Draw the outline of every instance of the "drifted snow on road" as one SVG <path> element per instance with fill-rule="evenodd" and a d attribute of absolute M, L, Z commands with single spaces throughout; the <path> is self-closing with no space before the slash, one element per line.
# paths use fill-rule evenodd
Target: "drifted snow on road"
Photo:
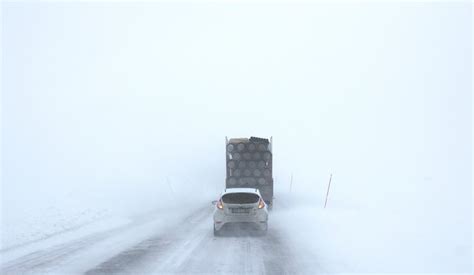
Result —
<path fill-rule="evenodd" d="M 115 274 L 119 273 L 138 274 L 188 273 L 283 274 L 287 273 L 310 274 L 354 272 L 361 273 L 413 272 L 418 273 L 433 273 L 440 271 L 461 274 L 469 274 L 470 247 L 462 234 L 445 239 L 440 237 L 447 225 L 442 226 L 444 221 L 435 222 L 428 216 L 412 209 L 394 211 L 387 208 L 382 212 L 354 205 L 344 205 L 341 201 L 333 200 L 327 210 L 315 203 L 313 196 L 309 199 L 302 196 L 277 196 L 274 208 L 270 213 L 268 234 L 262 237 L 257 232 L 239 229 L 228 231 L 221 237 L 214 237 L 212 230 L 212 213 L 214 208 L 209 201 L 189 203 L 187 210 L 169 211 L 162 209 L 128 218 L 112 218 L 56 235 L 50 238 L 21 245 L 0 251 L 0 274 Z M 461 224 L 454 219 L 452 223 Z"/>
<path fill-rule="evenodd" d="M 272 274 L 317 272 L 312 268 L 304 267 L 301 261 L 306 259 L 296 259 L 293 252 L 276 225 L 269 228 L 268 235 L 262 236 L 255 232 L 242 229 L 228 231 L 223 237 L 214 237 L 212 230 L 212 217 L 213 205 L 198 206 L 192 211 L 178 218 L 168 214 L 151 216 L 149 220 L 135 220 L 112 229 L 94 233 L 56 244 L 50 240 L 44 242 L 43 246 L 37 243 L 28 247 L 18 248 L 2 252 L 1 274 L 36 273 L 75 273 L 98 274 L 123 273 L 236 273 L 240 274 L 253 273 L 265 273 Z M 278 215 L 279 211 L 273 211 L 271 215 Z M 58 235 L 58 240 L 65 237 Z"/>
<path fill-rule="evenodd" d="M 104 274 L 125 272 L 162 273 L 236 273 L 240 274 L 255 273 L 262 273 L 277 274 L 295 272 L 291 253 L 281 240 L 276 230 L 270 230 L 267 236 L 261 237 L 250 231 L 230 231 L 223 237 L 214 237 L 210 229 L 212 224 L 211 213 L 208 209 L 202 213 L 196 213 L 188 217 L 184 223 L 176 230 L 157 236 L 149 238 L 111 258 L 95 268 L 88 271 L 87 274 Z"/>

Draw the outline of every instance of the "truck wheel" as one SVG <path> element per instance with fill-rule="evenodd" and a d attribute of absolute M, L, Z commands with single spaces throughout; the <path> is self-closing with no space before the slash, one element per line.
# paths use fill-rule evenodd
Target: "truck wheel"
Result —
<path fill-rule="evenodd" d="M 217 231 L 214 223 L 214 225 L 213 232 L 214 236 L 221 236 L 221 233 L 218 229 Z"/>
<path fill-rule="evenodd" d="M 268 231 L 268 222 L 265 222 L 264 225 L 263 229 L 261 231 L 261 235 L 266 235 Z"/>

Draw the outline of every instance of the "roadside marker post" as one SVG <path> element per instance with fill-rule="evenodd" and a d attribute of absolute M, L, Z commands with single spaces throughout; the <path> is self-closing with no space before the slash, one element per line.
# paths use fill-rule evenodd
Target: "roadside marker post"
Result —
<path fill-rule="evenodd" d="M 330 177 L 328 185 L 326 197 L 325 201 L 324 208 L 326 208 L 328 199 L 328 197 L 330 189 L 332 177 L 332 174 L 330 174 Z"/>

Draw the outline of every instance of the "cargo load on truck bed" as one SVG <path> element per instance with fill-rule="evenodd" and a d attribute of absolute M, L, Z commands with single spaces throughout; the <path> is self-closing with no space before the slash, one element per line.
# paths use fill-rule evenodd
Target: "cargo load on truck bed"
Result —
<path fill-rule="evenodd" d="M 238 187 L 253 188 L 258 188 L 262 196 L 266 203 L 272 206 L 273 196 L 273 176 L 272 166 L 273 162 L 272 141 L 265 138 L 251 137 L 249 138 L 236 138 L 226 139 L 226 188 L 234 188 Z"/>

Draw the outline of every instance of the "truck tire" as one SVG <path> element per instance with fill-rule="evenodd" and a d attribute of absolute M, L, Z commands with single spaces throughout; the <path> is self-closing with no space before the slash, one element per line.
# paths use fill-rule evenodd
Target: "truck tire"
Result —
<path fill-rule="evenodd" d="M 216 238 L 217 237 L 222 235 L 220 231 L 221 230 L 216 230 L 215 225 L 214 223 L 213 230 L 213 234 Z"/>
<path fill-rule="evenodd" d="M 268 169 L 264 169 L 263 172 L 264 177 L 270 177 L 271 175 L 271 171 Z"/>
<path fill-rule="evenodd" d="M 265 161 L 269 161 L 270 160 L 272 156 L 270 152 L 266 152 L 263 154 L 263 158 Z"/>
<path fill-rule="evenodd" d="M 252 175 L 252 171 L 249 169 L 245 169 L 243 172 L 244 176 L 249 177 Z"/>
<path fill-rule="evenodd" d="M 256 185 L 257 184 L 257 180 L 255 178 L 249 177 L 251 178 L 247 178 L 247 183 L 252 187 Z"/>
<path fill-rule="evenodd" d="M 231 177 L 227 179 L 227 185 L 230 186 L 236 186 L 238 182 L 237 178 L 233 177 Z"/>
<path fill-rule="evenodd" d="M 256 169 L 253 171 L 253 176 L 256 177 L 260 177 L 262 173 L 260 170 Z"/>
<path fill-rule="evenodd" d="M 245 150 L 246 148 L 245 144 L 244 143 L 241 143 L 237 144 L 237 151 L 241 152 Z"/>
<path fill-rule="evenodd" d="M 252 154 L 249 152 L 245 152 L 242 154 L 242 158 L 245 160 L 251 160 L 252 158 Z"/>
<path fill-rule="evenodd" d="M 260 143 L 259 145 L 258 143 L 257 150 L 260 151 L 267 151 L 267 145 L 262 143 Z"/>
<path fill-rule="evenodd" d="M 255 151 L 257 146 L 256 145 L 255 143 L 250 143 L 248 146 L 248 150 L 251 151 Z"/>
<path fill-rule="evenodd" d="M 241 154 L 237 152 L 236 152 L 232 154 L 232 159 L 237 160 L 241 160 Z"/>
<path fill-rule="evenodd" d="M 232 169 L 236 167 L 237 166 L 236 161 L 232 160 L 230 160 L 229 162 L 228 160 L 227 167 Z"/>
<path fill-rule="evenodd" d="M 268 230 L 268 221 L 264 223 L 265 226 L 264 227 L 260 232 L 261 235 L 263 236 L 267 234 Z"/>
<path fill-rule="evenodd" d="M 261 153 L 257 152 L 254 152 L 252 156 L 253 160 L 260 160 L 261 158 Z"/>
<path fill-rule="evenodd" d="M 232 171 L 234 172 L 232 173 L 234 177 L 240 177 L 242 174 L 242 170 L 240 169 L 236 169 Z"/>

